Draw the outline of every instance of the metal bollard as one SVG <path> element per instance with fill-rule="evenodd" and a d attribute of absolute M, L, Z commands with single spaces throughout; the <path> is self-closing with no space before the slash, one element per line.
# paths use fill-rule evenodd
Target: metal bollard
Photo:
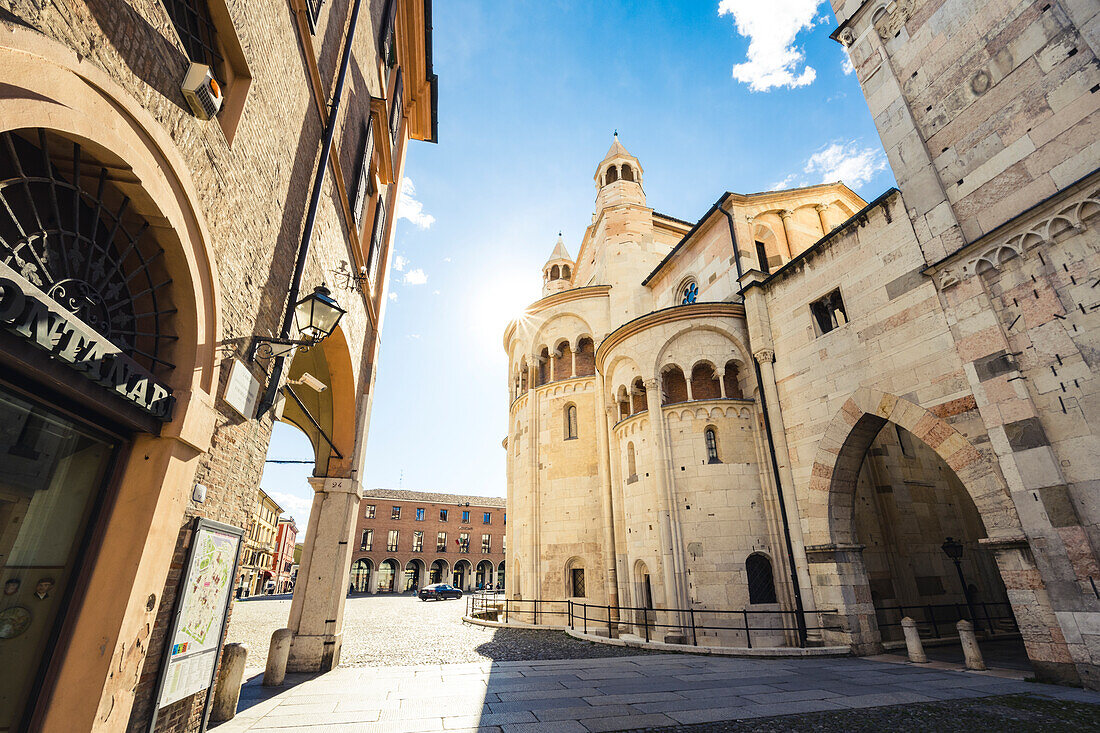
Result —
<path fill-rule="evenodd" d="M 965 620 L 960 620 L 957 624 L 957 628 L 965 659 L 966 668 L 972 670 L 981 671 L 987 669 L 981 654 L 974 631 L 973 624 Z"/>
<path fill-rule="evenodd" d="M 220 722 L 231 720 L 235 715 L 241 688 L 247 654 L 247 646 L 237 643 L 230 643 L 223 647 L 221 662 L 217 676 L 211 713 L 211 721 Z"/>
<path fill-rule="evenodd" d="M 281 686 L 285 679 L 287 664 L 293 633 L 289 628 L 283 628 L 277 630 L 272 634 L 262 686 Z"/>
<path fill-rule="evenodd" d="M 901 619 L 901 624 L 905 639 L 909 661 L 915 663 L 927 663 L 927 657 L 923 649 L 923 645 L 915 621 L 909 617 L 905 617 Z"/>

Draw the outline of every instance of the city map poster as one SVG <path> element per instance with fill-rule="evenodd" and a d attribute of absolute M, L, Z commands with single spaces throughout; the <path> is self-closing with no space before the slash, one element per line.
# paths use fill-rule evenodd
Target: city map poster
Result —
<path fill-rule="evenodd" d="M 220 650 L 243 531 L 239 528 L 203 519 L 197 519 L 184 581 L 166 651 L 166 662 L 162 669 L 157 707 L 160 708 L 211 687 Z"/>

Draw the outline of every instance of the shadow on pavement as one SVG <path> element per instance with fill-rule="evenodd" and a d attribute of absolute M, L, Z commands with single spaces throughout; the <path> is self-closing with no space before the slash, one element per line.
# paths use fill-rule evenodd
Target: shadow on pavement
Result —
<path fill-rule="evenodd" d="M 237 708 L 238 714 L 256 705 L 283 694 L 300 684 L 318 677 L 320 673 L 286 673 L 284 684 L 277 687 L 266 687 L 262 685 L 263 672 L 257 672 L 243 683 Z"/>

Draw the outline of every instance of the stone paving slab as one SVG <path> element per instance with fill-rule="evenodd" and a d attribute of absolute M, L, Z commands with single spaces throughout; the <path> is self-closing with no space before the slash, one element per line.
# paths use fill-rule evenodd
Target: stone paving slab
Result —
<path fill-rule="evenodd" d="M 341 668 L 324 675 L 288 675 L 288 685 L 279 689 L 262 688 L 258 674 L 244 686 L 237 718 L 214 728 L 220 733 L 319 733 L 323 731 L 366 733 L 476 730 L 497 733 L 549 731 L 556 733 L 608 731 L 706 723 L 827 711 L 839 711 L 1020 693 L 1100 705 L 1100 693 L 1030 683 L 986 673 L 955 671 L 863 659 L 741 660 L 698 656 L 670 657 L 649 655 L 610 659 L 401 667 L 391 676 L 379 668 Z"/>

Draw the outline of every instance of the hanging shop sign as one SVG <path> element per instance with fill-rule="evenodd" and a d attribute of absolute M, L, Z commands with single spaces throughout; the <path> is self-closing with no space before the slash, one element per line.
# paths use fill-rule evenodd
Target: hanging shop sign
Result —
<path fill-rule="evenodd" d="M 201 518 L 196 518 L 181 594 L 177 603 L 174 617 L 166 639 L 165 662 L 162 666 L 155 699 L 157 709 L 212 687 L 231 600 L 231 588 L 237 572 L 237 562 L 244 533 L 243 529 Z M 205 731 L 205 720 L 209 711 L 211 695 L 207 696 L 201 729 Z M 149 728 L 155 729 L 156 719 L 155 714 Z"/>
<path fill-rule="evenodd" d="M 48 353 L 54 359 L 68 365 L 88 379 L 110 390 L 159 420 L 166 421 L 171 419 L 174 400 L 170 389 L 110 341 L 45 294 L 8 265 L 0 261 L 0 324 L 10 332 Z"/>

